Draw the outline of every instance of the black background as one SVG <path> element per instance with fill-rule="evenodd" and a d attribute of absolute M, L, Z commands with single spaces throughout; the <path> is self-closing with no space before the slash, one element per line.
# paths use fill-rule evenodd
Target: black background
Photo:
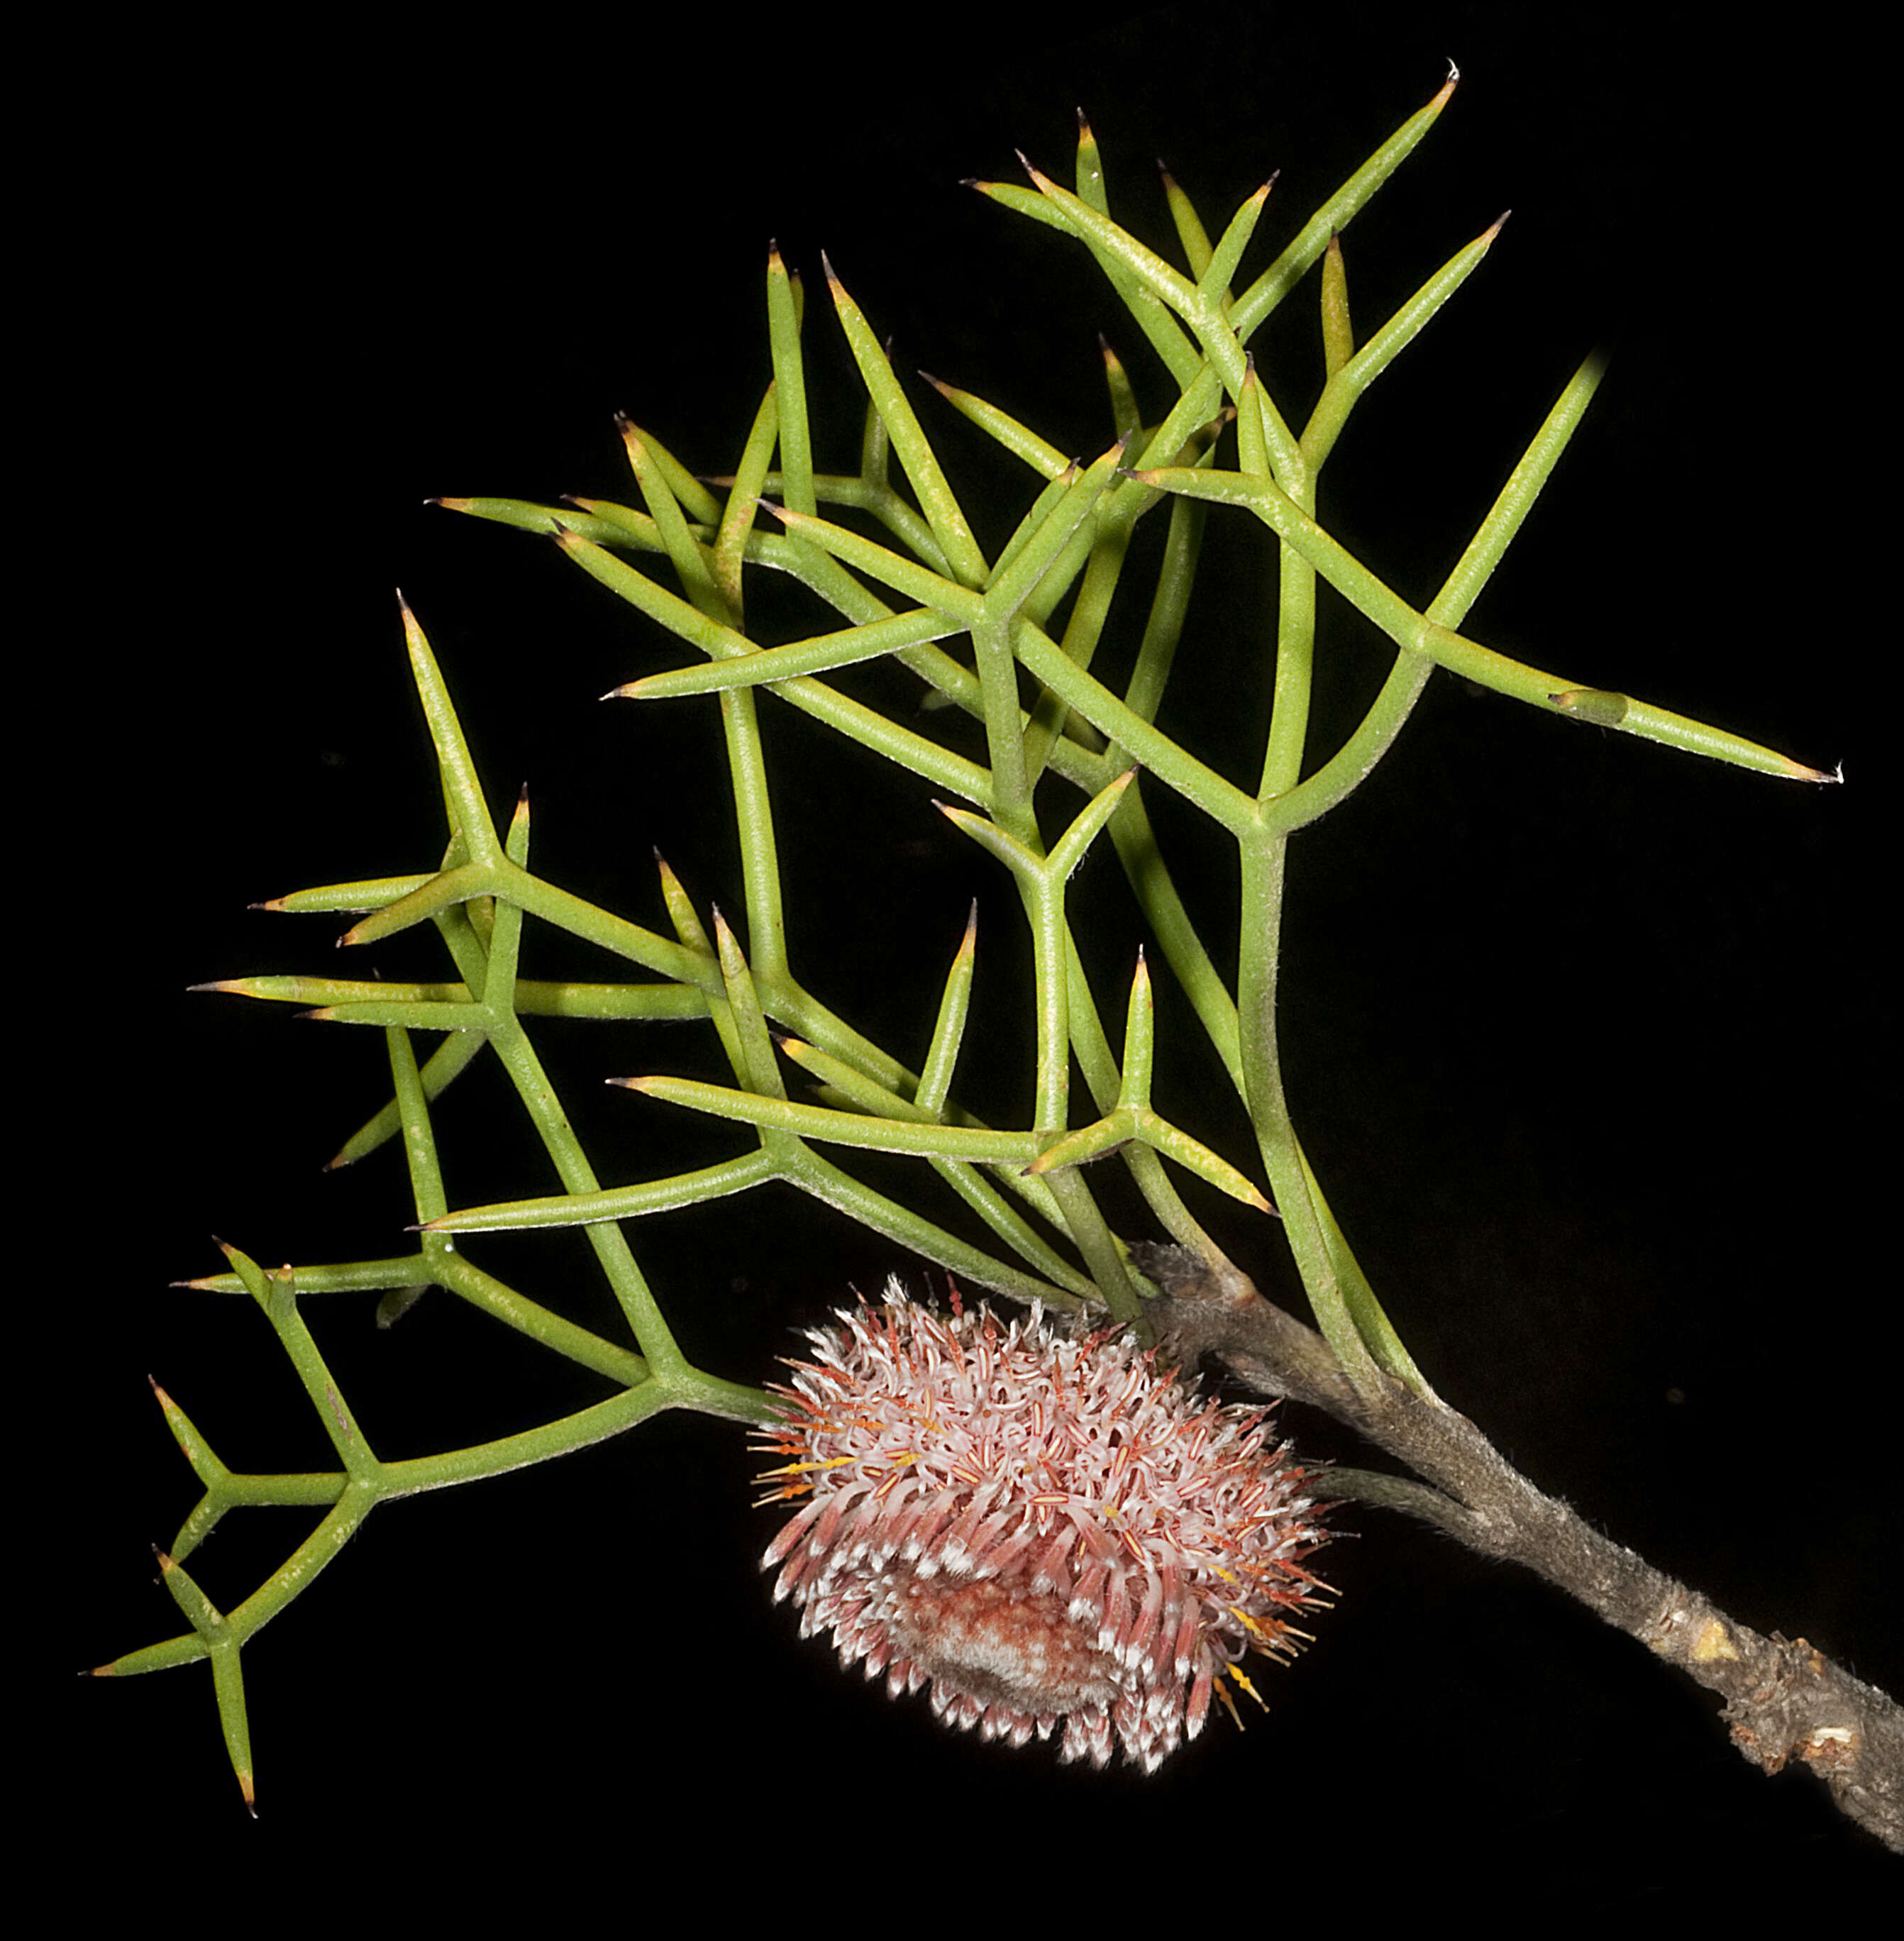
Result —
<path fill-rule="evenodd" d="M 1108 11 L 1090 32 L 1006 13 L 564 17 L 491 28 L 419 14 L 400 33 L 239 48 L 242 78 L 217 82 L 175 38 L 130 57 L 96 108 L 118 185 L 90 208 L 60 350 L 77 500 L 68 612 L 86 617 L 40 656 L 56 689 L 84 683 L 78 732 L 45 717 L 44 827 L 74 840 L 47 894 L 80 959 L 48 1001 L 85 1081 L 42 1162 L 68 1236 L 47 1368 L 66 1458 L 56 1623 L 42 1629 L 62 1716 L 47 1799 L 118 1840 L 197 1842 L 224 1868 L 330 1851 L 347 1832 L 399 1829 L 395 1881 L 442 1885 L 446 1841 L 492 1863 L 974 1895 L 1007 1866 L 1131 1909 L 1239 1891 L 1264 1915 L 1385 1905 L 1416 1889 L 1485 1906 L 1530 1884 L 1608 1909 L 1786 1876 L 1849 1881 L 1883 1863 L 1805 1775 L 1768 1780 L 1728 1748 L 1711 1701 L 1554 1593 L 1377 1515 L 1344 1515 L 1338 1608 L 1240 1741 L 1226 1719 L 1149 1782 L 1058 1768 L 894 1707 L 793 1631 L 753 1562 L 772 1519 L 747 1508 L 744 1438 L 731 1425 L 672 1420 L 552 1468 L 393 1507 L 247 1653 L 259 1824 L 238 1806 L 202 1666 L 121 1686 L 69 1672 L 173 1632 L 146 1546 L 169 1540 L 197 1492 L 144 1386 L 160 1380 L 238 1468 L 326 1465 L 326 1450 L 264 1323 L 246 1304 L 167 1290 L 215 1269 L 214 1230 L 271 1264 L 394 1252 L 410 1215 L 393 1152 L 322 1175 L 321 1164 L 384 1096 L 379 1035 L 182 987 L 251 970 L 429 975 L 423 937 L 336 956 L 339 925 L 247 912 L 254 900 L 325 882 L 429 867 L 441 848 L 432 776 L 392 589 L 401 583 L 436 643 L 498 812 L 527 783 L 551 879 L 662 928 L 657 844 L 702 908 L 738 902 L 712 702 L 598 705 L 594 697 L 687 653 L 581 579 L 552 547 L 421 503 L 435 494 L 634 497 L 611 420 L 619 408 L 701 469 L 737 456 L 767 371 L 761 264 L 769 235 L 807 276 L 810 385 L 837 412 L 850 372 L 818 274 L 823 246 L 905 371 L 956 381 L 1085 455 L 1108 442 L 1094 334 L 1103 328 L 1157 401 L 1145 347 L 1076 250 L 958 185 L 1017 176 L 1015 146 L 1062 179 L 1082 104 L 1103 142 L 1114 212 L 1168 246 L 1160 154 L 1212 228 L 1273 168 L 1283 170 L 1244 277 L 1434 91 L 1454 58 L 1465 77 L 1425 146 L 1345 238 L 1352 300 L 1365 331 L 1507 206 L 1513 220 L 1471 282 L 1361 406 L 1325 478 L 1323 518 L 1417 604 L 1424 604 L 1572 368 L 1597 343 L 1615 351 L 1588 425 L 1467 630 L 1582 683 L 1624 689 L 1789 750 L 1851 784 L 1808 787 L 1701 763 L 1438 680 L 1377 779 L 1296 850 L 1285 954 L 1291 1096 L 1343 1223 L 1417 1359 L 1543 1487 L 1742 1620 L 1801 1635 L 1890 1689 L 1904 1681 L 1893 1606 L 1895 1275 L 1875 1265 L 1895 1103 L 1894 1018 L 1878 964 L 1878 830 L 1894 813 L 1855 509 L 1839 496 L 1861 437 L 1855 176 L 1841 85 L 1854 50 L 1814 32 L 1748 47 L 1708 36 L 1706 9 L 1336 8 L 1324 25 L 1279 5 Z M 809 984 L 914 1062 L 976 894 L 983 925 L 970 1084 L 1001 1121 L 1028 1096 L 1010 993 L 1026 945 L 1004 879 L 930 809 L 926 790 L 766 708 L 796 961 Z M 921 1273 L 784 1191 L 652 1222 L 634 1236 L 684 1345 L 706 1365 L 759 1381 L 848 1285 Z M 509 1433 L 599 1391 L 434 1295 L 387 1335 L 367 1301 L 325 1303 L 319 1337 L 380 1451 Z M 634 1180 L 742 1149 L 733 1133 L 599 1085 L 652 1068 L 720 1077 L 711 1038 L 631 1027 L 545 1038 L 566 1102 L 608 1181 Z M 1173 724 L 1248 781 L 1264 677 L 1255 528 L 1212 520 Z M 443 1116 L 453 1203 L 552 1189 L 498 1077 L 473 1072 Z M 576 1236 L 477 1251 L 524 1289 L 604 1329 L 615 1321 Z M 1386 666 L 1360 622 L 1325 606 L 1316 750 L 1326 753 Z M 988 547 L 1022 510 L 1020 481 L 915 387 Z M 235 1603 L 301 1538 L 288 1512 L 230 1524 L 192 1561 Z M 1313 279 L 1258 341 L 1285 409 L 1305 411 L 1319 373 Z M 1162 994 L 1163 1101 L 1189 1116 L 1217 1095 L 1184 1007 Z M 1107 861 L 1092 967 L 1114 1018 L 1138 933 Z M 1234 892 L 1208 833 L 1159 810 L 1219 929 Z M 1245 1263 L 1286 1291 L 1281 1255 L 1236 1209 L 1197 1203 Z M 533 931 L 525 967 L 614 973 Z M 1353 1457 L 1343 1438 L 1292 1409 L 1287 1425 L 1319 1453 Z M 821 463 L 845 469 L 857 429 L 822 434 Z"/>

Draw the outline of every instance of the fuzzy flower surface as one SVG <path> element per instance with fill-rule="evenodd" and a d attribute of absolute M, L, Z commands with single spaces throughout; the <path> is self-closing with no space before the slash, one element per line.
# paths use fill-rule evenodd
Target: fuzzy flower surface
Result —
<path fill-rule="evenodd" d="M 790 1359 L 785 1420 L 763 1445 L 786 1460 L 764 1473 L 772 1500 L 800 1502 L 762 1560 L 802 1610 L 801 1635 L 829 1631 L 844 1663 L 884 1678 L 893 1697 L 930 1685 L 932 1709 L 946 1722 L 1019 1746 L 1064 1724 L 1061 1757 L 1106 1765 L 1115 1747 L 1147 1772 L 1198 1732 L 1226 1679 L 1257 1696 L 1238 1663 L 1248 1650 L 1292 1656 L 1301 1637 L 1288 1620 L 1327 1590 L 1302 1563 L 1328 1536 L 1288 1445 L 1270 1441 L 1261 1412 L 1202 1398 L 1115 1329 L 1074 1337 L 1035 1310 L 1007 1325 L 983 1305 L 944 1316 L 912 1301 L 894 1279 L 882 1304 L 839 1311 L 838 1325 L 811 1331 L 812 1359 Z"/>

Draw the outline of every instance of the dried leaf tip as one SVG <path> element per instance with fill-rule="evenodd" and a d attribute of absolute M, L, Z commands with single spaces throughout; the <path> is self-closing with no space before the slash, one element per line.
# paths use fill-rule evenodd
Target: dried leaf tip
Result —
<path fill-rule="evenodd" d="M 1094 142 L 1095 136 L 1086 111 L 1080 104 L 1074 110 L 1079 133 L 1080 144 Z"/>

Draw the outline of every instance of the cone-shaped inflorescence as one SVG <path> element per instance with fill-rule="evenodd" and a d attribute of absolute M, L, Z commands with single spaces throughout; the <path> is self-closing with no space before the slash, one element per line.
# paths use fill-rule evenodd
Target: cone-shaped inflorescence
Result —
<path fill-rule="evenodd" d="M 894 1697 L 929 1683 L 933 1709 L 946 1722 L 1021 1745 L 1065 1722 L 1061 1756 L 1106 1764 L 1115 1744 L 1147 1772 L 1200 1730 L 1225 1677 L 1255 1695 L 1237 1663 L 1248 1649 L 1291 1655 L 1300 1637 L 1288 1620 L 1325 1590 L 1302 1562 L 1326 1539 L 1302 1469 L 1267 1435 L 1261 1411 L 1217 1404 L 1164 1371 L 1119 1329 L 1071 1337 L 1037 1311 L 1006 1326 L 985 1306 L 942 1316 L 909 1300 L 894 1279 L 883 1305 L 841 1312 L 839 1326 L 811 1331 L 814 1359 L 793 1362 L 785 1424 L 765 1441 L 784 1461 L 766 1473 L 775 1499 L 805 1498 L 763 1560 L 803 1610 L 802 1635 L 830 1630 L 843 1661 L 885 1677 Z"/>

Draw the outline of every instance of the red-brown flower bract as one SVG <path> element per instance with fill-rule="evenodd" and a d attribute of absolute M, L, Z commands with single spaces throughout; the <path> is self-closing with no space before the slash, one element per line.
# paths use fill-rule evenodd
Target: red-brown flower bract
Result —
<path fill-rule="evenodd" d="M 1061 1756 L 1106 1764 L 1115 1743 L 1147 1772 L 1200 1729 L 1224 1677 L 1256 1695 L 1237 1663 L 1248 1649 L 1291 1655 L 1298 1647 L 1286 1613 L 1317 1603 L 1322 1586 L 1301 1563 L 1328 1537 L 1288 1446 L 1267 1441 L 1262 1413 L 1204 1398 L 1114 1328 L 1074 1338 L 1034 1310 L 1006 1326 L 986 1306 L 943 1316 L 912 1301 L 894 1279 L 882 1306 L 840 1310 L 839 1326 L 810 1331 L 815 1359 L 793 1361 L 786 1419 L 763 1445 L 788 1460 L 765 1473 L 775 1500 L 806 1496 L 762 1560 L 780 1571 L 774 1594 L 802 1606 L 801 1635 L 830 1630 L 844 1664 L 860 1661 L 895 1697 L 930 1683 L 932 1708 L 946 1722 L 1020 1745 L 1066 1721 Z"/>

